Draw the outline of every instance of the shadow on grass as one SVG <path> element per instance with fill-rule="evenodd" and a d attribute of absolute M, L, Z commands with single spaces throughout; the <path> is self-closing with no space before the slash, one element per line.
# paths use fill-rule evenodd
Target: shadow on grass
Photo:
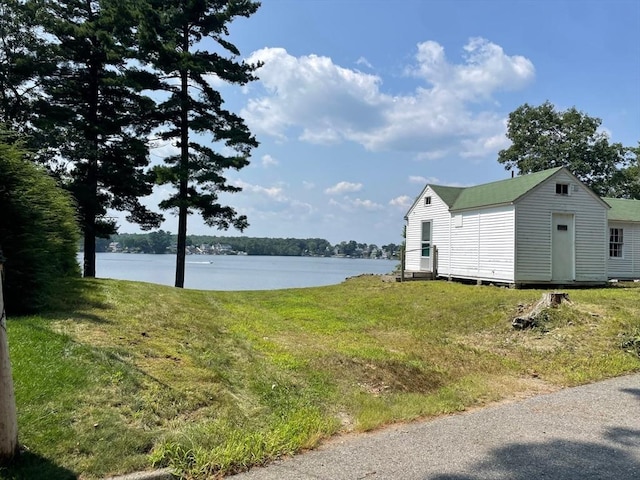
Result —
<path fill-rule="evenodd" d="M 78 478 L 74 472 L 59 466 L 54 463 L 49 459 L 40 456 L 27 451 L 22 451 L 15 461 L 10 466 L 0 468 L 0 480 L 70 480 Z"/>
<path fill-rule="evenodd" d="M 629 452 L 640 447 L 640 430 L 621 428 L 612 428 L 603 435 L 608 440 L 626 447 L 626 449 L 594 442 L 574 442 L 562 440 L 555 440 L 542 443 L 527 443 L 515 444 L 496 449 L 485 459 L 471 466 L 472 474 L 447 474 L 425 477 L 425 480 L 477 480 L 489 478 L 517 480 L 526 480 L 544 478 L 563 480 L 611 479 L 622 480 L 638 480 L 640 472 L 640 462 Z"/>
<path fill-rule="evenodd" d="M 98 280 L 85 278 L 65 278 L 60 280 L 51 294 L 48 302 L 47 309 L 39 315 L 45 318 L 55 320 L 63 318 L 71 317 L 95 323 L 110 323 L 107 319 L 94 312 L 98 311 L 107 310 L 111 308 L 102 298 L 103 293 Z"/>

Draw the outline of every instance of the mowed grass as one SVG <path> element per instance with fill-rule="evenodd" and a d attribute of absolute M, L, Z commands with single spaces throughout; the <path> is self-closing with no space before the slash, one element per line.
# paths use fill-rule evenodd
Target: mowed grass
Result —
<path fill-rule="evenodd" d="M 539 300 L 542 290 L 520 290 L 442 282 L 383 283 L 379 277 L 361 277 L 330 287 L 253 292 L 211 292 L 182 290 L 150 284 L 109 280 L 78 280 L 61 284 L 60 300 L 47 315 L 9 319 L 8 328 L 19 416 L 20 441 L 25 451 L 15 466 L 0 471 L 0 479 L 31 479 L 94 478 L 166 466 L 187 478 L 209 478 L 242 470 L 316 446 L 321 440 L 342 432 L 372 430 L 388 424 L 461 411 L 503 399 L 547 391 L 640 370 L 640 289 L 637 284 L 599 289 L 567 290 L 573 303 L 552 311 L 539 327 L 524 331 L 512 330 L 511 321 L 521 307 Z"/>

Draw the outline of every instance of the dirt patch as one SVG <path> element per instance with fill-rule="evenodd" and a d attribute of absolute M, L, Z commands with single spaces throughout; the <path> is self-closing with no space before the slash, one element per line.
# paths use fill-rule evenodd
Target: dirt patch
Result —
<path fill-rule="evenodd" d="M 445 381 L 442 373 L 414 364 L 392 359 L 364 359 L 342 356 L 322 359 L 321 369 L 328 369 L 334 372 L 336 378 L 346 379 L 353 384 L 356 384 L 369 393 L 376 396 L 388 393 L 419 393 L 424 394 L 432 392 L 444 385 Z"/>

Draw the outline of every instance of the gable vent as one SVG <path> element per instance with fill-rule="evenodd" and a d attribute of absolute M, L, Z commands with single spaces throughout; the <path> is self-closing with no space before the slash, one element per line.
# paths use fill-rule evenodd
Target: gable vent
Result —
<path fill-rule="evenodd" d="M 579 188 L 577 184 L 572 184 L 571 187 L 571 191 L 573 192 L 577 192 Z"/>

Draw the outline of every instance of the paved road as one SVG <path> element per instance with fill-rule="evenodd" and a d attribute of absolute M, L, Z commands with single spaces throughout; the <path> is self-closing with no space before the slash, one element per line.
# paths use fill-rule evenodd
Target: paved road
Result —
<path fill-rule="evenodd" d="M 370 434 L 347 436 L 331 442 L 320 449 L 228 478 L 234 480 L 523 480 L 546 479 L 568 480 L 589 479 L 640 480 L 640 375 L 631 375 L 590 385 L 563 390 L 558 392 L 420 423 L 399 426 Z"/>

